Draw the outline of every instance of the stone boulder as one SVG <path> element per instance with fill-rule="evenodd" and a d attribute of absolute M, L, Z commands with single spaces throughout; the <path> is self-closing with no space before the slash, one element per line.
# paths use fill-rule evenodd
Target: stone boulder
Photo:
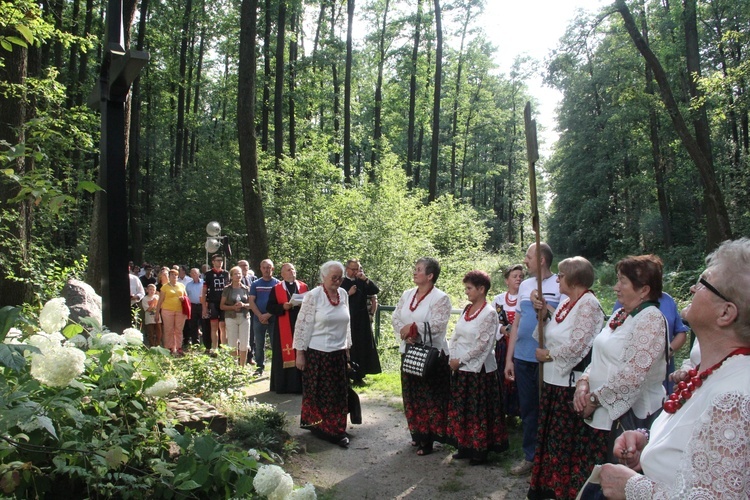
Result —
<path fill-rule="evenodd" d="M 102 299 L 94 290 L 91 286 L 84 282 L 74 279 L 70 279 L 63 288 L 62 293 L 62 297 L 66 299 L 66 304 L 70 311 L 70 320 L 79 323 L 82 318 L 91 318 L 97 322 L 100 327 L 103 321 L 102 310 Z"/>

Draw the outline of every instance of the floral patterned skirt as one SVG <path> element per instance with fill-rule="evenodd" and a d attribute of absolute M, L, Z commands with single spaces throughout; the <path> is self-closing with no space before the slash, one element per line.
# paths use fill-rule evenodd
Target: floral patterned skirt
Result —
<path fill-rule="evenodd" d="M 450 370 L 447 356 L 441 353 L 438 364 L 434 371 L 429 378 L 423 378 L 401 372 L 402 395 L 407 422 L 413 441 L 431 443 L 435 441 L 446 443 L 447 409 L 450 393 Z"/>
<path fill-rule="evenodd" d="M 348 408 L 348 382 L 346 368 L 347 362 L 345 350 L 326 352 L 310 349 L 306 350 L 306 367 L 302 375 L 302 401 L 300 421 L 301 427 L 312 431 L 320 437 L 336 443 L 346 435 Z"/>
<path fill-rule="evenodd" d="M 488 373 L 483 370 L 479 373 L 462 371 L 455 372 L 452 377 L 451 392 L 448 413 L 448 432 L 452 443 L 458 447 L 460 453 L 464 453 L 476 459 L 485 460 L 488 451 L 502 452 L 508 449 L 508 435 L 505 425 L 505 418 L 498 383 L 498 371 Z"/>
<path fill-rule="evenodd" d="M 537 443 L 530 487 L 527 497 L 531 500 L 553 498 L 558 500 L 575 498 L 596 464 L 606 463 L 607 455 L 607 439 L 610 432 L 595 429 L 585 423 L 569 404 L 573 399 L 575 387 L 562 387 L 544 383 L 540 403 Z"/>

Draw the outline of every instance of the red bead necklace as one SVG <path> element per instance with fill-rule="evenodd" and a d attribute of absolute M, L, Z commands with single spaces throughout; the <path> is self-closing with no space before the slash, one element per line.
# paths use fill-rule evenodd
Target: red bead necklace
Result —
<path fill-rule="evenodd" d="M 510 300 L 509 297 L 511 296 L 509 292 L 506 292 L 505 297 L 505 303 L 510 307 L 514 307 L 517 305 L 517 301 L 518 299 L 517 294 L 513 300 Z"/>
<path fill-rule="evenodd" d="M 623 324 L 629 314 L 625 310 L 621 308 L 610 321 L 609 324 L 610 329 L 614 330 Z"/>
<path fill-rule="evenodd" d="M 426 297 L 433 290 L 434 286 L 431 286 L 429 290 L 420 298 L 417 301 L 417 297 L 419 290 L 417 289 L 410 303 L 409 308 L 412 312 L 416 310 L 420 304 Z M 415 305 L 415 301 L 416 299 L 416 303 Z"/>
<path fill-rule="evenodd" d="M 673 415 L 678 410 L 692 397 L 692 393 L 698 388 L 702 386 L 704 380 L 716 370 L 730 357 L 737 355 L 746 355 L 750 354 L 750 348 L 737 348 L 716 364 L 701 372 L 696 369 L 692 369 L 688 371 L 689 381 L 680 381 L 674 391 L 663 404 L 664 411 Z"/>
<path fill-rule="evenodd" d="M 469 316 L 469 312 L 472 306 L 471 304 L 466 307 L 464 315 L 464 319 L 468 322 L 474 320 L 481 312 L 485 307 L 487 304 L 486 300 L 482 305 L 474 314 L 470 315 Z"/>
<path fill-rule="evenodd" d="M 330 304 L 335 307 L 335 306 L 339 305 L 340 301 L 340 297 L 338 293 L 336 293 L 336 301 L 332 300 L 328 293 L 327 289 L 324 288 L 324 291 L 327 298 Z"/>
<path fill-rule="evenodd" d="M 558 324 L 562 322 L 568 315 L 572 309 L 577 303 L 584 294 L 591 292 L 591 290 L 586 289 L 583 294 L 574 301 L 571 302 L 569 298 L 564 304 L 559 308 L 555 315 L 555 320 Z"/>

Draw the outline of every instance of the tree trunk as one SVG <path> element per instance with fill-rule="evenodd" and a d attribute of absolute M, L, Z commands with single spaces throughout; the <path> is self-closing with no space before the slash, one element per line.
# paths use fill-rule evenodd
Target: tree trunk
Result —
<path fill-rule="evenodd" d="M 355 0 L 347 0 L 347 27 L 346 50 L 344 93 L 344 142 L 343 146 L 344 164 L 344 172 L 345 182 L 347 185 L 351 184 L 351 109 L 351 90 L 352 84 L 351 80 L 352 58 L 352 49 L 353 23 L 355 4 Z"/>
<path fill-rule="evenodd" d="M 271 40 L 272 0 L 266 0 L 264 7 L 264 23 L 263 50 L 264 67 L 263 90 L 263 96 L 261 122 L 261 148 L 263 152 L 268 151 L 270 138 L 270 90 L 272 74 L 271 73 Z"/>
<path fill-rule="evenodd" d="M 183 17 L 179 57 L 179 66 L 177 108 L 176 136 L 175 151 L 175 168 L 174 173 L 175 177 L 179 176 L 182 169 L 185 135 L 186 88 L 188 84 L 186 78 L 186 74 L 188 51 L 188 40 L 190 36 L 190 22 L 192 6 L 192 0 L 186 0 Z"/>
<path fill-rule="evenodd" d="M 440 105 L 441 89 L 442 67 L 442 47 L 443 41 L 440 2 L 439 0 L 434 0 L 436 31 L 435 71 L 434 84 L 433 112 L 432 121 L 432 130 L 431 153 L 429 188 L 428 201 L 431 202 L 435 200 L 437 196 L 437 184 L 439 149 L 440 123 Z"/>
<path fill-rule="evenodd" d="M 672 245 L 671 225 L 669 215 L 668 201 L 665 176 L 666 172 L 664 158 L 662 157 L 659 138 L 659 122 L 656 110 L 653 106 L 649 106 L 649 128 L 653 167 L 656 185 L 658 203 L 662 227 L 665 248 L 669 249 Z M 655 95 L 655 91 L 653 79 L 653 72 L 649 66 L 645 64 L 646 93 L 651 96 Z M 648 44 L 649 42 L 647 16 L 643 0 L 641 0 L 641 24 L 644 41 Z"/>
<path fill-rule="evenodd" d="M 298 45 L 297 38 L 301 33 L 297 33 L 299 16 L 298 9 L 293 7 L 292 13 L 290 17 L 290 31 L 292 34 L 289 45 L 289 94 L 288 99 L 289 113 L 289 153 L 291 158 L 296 158 L 296 130 L 295 101 L 296 69 Z"/>
<path fill-rule="evenodd" d="M 283 143 L 283 104 L 284 72 L 284 61 L 286 17 L 286 0 L 280 0 L 277 21 L 276 51 L 275 58 L 275 75 L 274 108 L 274 156 L 277 169 L 280 168 L 280 164 L 284 154 Z"/>
<path fill-rule="evenodd" d="M 381 120 L 382 110 L 382 95 L 383 69 L 385 57 L 385 38 L 387 26 L 387 19 L 389 7 L 389 0 L 385 0 L 385 4 L 382 21 L 382 28 L 380 34 L 378 48 L 378 56 L 377 77 L 375 93 L 374 114 L 373 147 L 371 157 L 370 181 L 375 181 L 375 168 L 379 158 L 381 146 L 382 126 Z"/>
<path fill-rule="evenodd" d="M 205 21 L 203 21 L 201 27 L 200 40 L 197 67 L 196 66 L 195 88 L 193 102 L 193 109 L 192 114 L 197 115 L 200 103 L 200 92 L 202 84 L 202 72 L 205 49 L 206 31 Z M 188 161 L 190 165 L 195 165 L 195 155 L 198 149 L 196 129 L 192 129 L 191 132 L 189 157 Z M 202 12 L 205 16 L 205 0 L 202 4 Z"/>
<path fill-rule="evenodd" d="M 465 41 L 469 22 L 471 18 L 471 4 L 469 3 L 466 9 L 464 21 L 462 28 L 460 47 L 458 57 L 458 62 L 455 87 L 451 128 L 451 158 L 450 173 L 451 193 L 455 194 L 457 172 L 456 159 L 457 144 L 458 122 L 458 116 L 459 102 L 461 87 L 461 79 L 463 66 L 464 50 Z"/>
<path fill-rule="evenodd" d="M 128 171 L 129 234 L 132 240 L 132 251 L 131 256 L 134 262 L 142 263 L 144 256 L 141 207 L 140 194 L 139 190 L 141 182 L 140 172 L 141 164 L 140 150 L 141 146 L 141 102 L 140 77 L 133 82 L 131 94 L 131 111 Z M 148 14 L 149 0 L 141 0 L 136 50 L 143 50 L 145 39 L 146 22 Z"/>
<path fill-rule="evenodd" d="M 413 167 L 412 163 L 415 155 L 414 144 L 416 113 L 417 74 L 420 37 L 420 33 L 422 13 L 422 0 L 417 0 L 417 10 L 416 15 L 411 59 L 410 64 L 409 105 L 408 118 L 407 147 L 406 173 L 408 180 L 408 185 L 410 189 L 414 184 L 413 173 Z"/>
<path fill-rule="evenodd" d="M 663 101 L 677 133 L 687 151 L 697 168 L 704 186 L 704 199 L 707 209 L 707 251 L 716 248 L 723 240 L 732 239 L 732 234 L 728 214 L 722 193 L 716 181 L 714 167 L 710 156 L 705 155 L 698 140 L 692 136 L 677 104 L 666 74 L 660 62 L 638 31 L 632 15 L 624 0 L 615 0 L 615 8 L 621 14 L 626 28 L 635 45 L 650 67 L 659 86 Z"/>
<path fill-rule="evenodd" d="M 4 65 L 0 65 L 0 80 L 12 85 L 17 85 L 23 90 L 16 93 L 0 92 L 0 141 L 4 141 L 13 146 L 26 142 L 24 128 L 27 110 L 25 86 L 27 74 L 27 49 L 14 44 L 11 51 L 3 54 Z M 0 243 L 0 248 L 9 262 L 22 263 L 27 260 L 31 235 L 31 204 L 27 201 L 12 203 L 7 201 L 18 195 L 19 186 L 4 174 L 0 174 L 0 215 L 9 228 Z M 30 283 L 24 279 L 25 273 L 20 267 L 12 271 L 18 280 L 9 279 L 9 272 L 0 265 L 0 306 L 12 305 L 17 306 L 26 302 L 32 297 Z M 26 172 L 25 156 L 16 157 L 9 165 L 15 175 L 23 176 Z M 8 214 L 17 214 L 17 219 L 7 218 Z"/>
<path fill-rule="evenodd" d="M 240 32 L 240 52 L 238 72 L 238 134 L 244 211 L 250 262 L 258 270 L 260 262 L 268 256 L 268 241 L 260 185 L 258 181 L 257 146 L 255 127 L 255 91 L 256 61 L 255 52 L 256 44 L 258 0 L 243 0 L 241 7 Z"/>

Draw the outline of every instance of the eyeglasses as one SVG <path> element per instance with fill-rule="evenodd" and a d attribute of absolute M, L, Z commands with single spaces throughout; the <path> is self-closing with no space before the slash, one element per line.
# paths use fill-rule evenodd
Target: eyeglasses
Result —
<path fill-rule="evenodd" d="M 342 281 L 342 276 L 338 275 L 340 276 L 331 276 L 330 279 L 332 281 Z"/>
<path fill-rule="evenodd" d="M 701 276 L 695 286 L 695 290 L 697 291 L 704 288 L 708 289 L 710 291 L 723 300 L 727 302 L 734 303 L 734 302 L 720 292 L 703 277 Z"/>

